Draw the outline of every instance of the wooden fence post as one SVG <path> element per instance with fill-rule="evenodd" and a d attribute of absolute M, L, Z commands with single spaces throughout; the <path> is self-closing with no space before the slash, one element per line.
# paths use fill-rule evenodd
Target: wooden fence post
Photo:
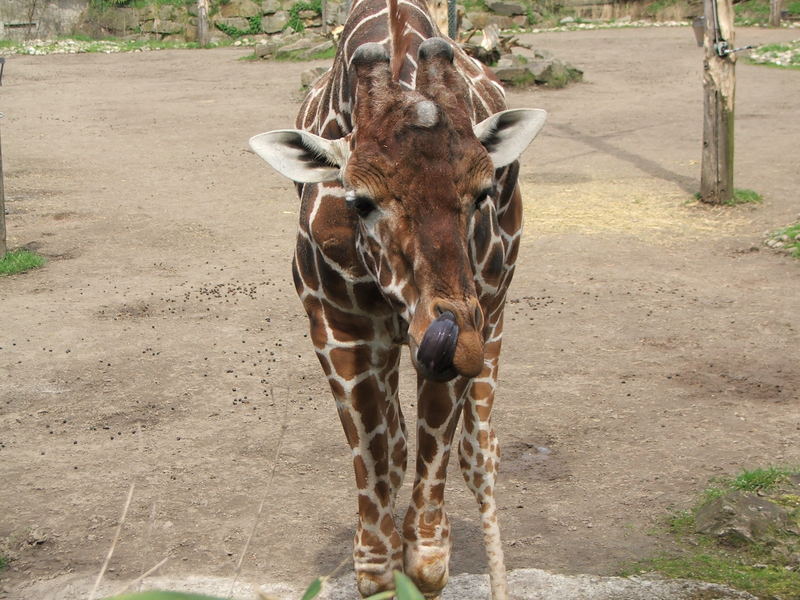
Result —
<path fill-rule="evenodd" d="M 210 42 L 208 17 L 209 7 L 208 0 L 197 0 L 197 39 L 200 47 L 206 47 Z"/>
<path fill-rule="evenodd" d="M 702 201 L 714 204 L 729 203 L 733 197 L 734 135 L 735 55 L 729 52 L 734 46 L 733 13 L 731 0 L 704 0 L 706 23 L 704 42 L 704 119 L 700 193 Z"/>
<path fill-rule="evenodd" d="M 2 141 L 0 136 L 0 260 L 7 254 L 7 243 L 5 219 L 5 206 L 4 189 L 3 172 L 2 149 Z M 4 116 L 3 113 L 0 113 L 0 122 Z"/>
<path fill-rule="evenodd" d="M 781 0 L 770 0 L 770 8 L 769 25 L 772 27 L 780 27 L 781 17 Z"/>

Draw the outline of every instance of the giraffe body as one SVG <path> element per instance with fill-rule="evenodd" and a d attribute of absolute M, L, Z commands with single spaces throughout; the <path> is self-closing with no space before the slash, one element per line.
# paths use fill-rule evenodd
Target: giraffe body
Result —
<path fill-rule="evenodd" d="M 334 396 L 345 435 L 352 451 L 358 497 L 359 522 L 354 541 L 354 561 L 359 590 L 364 596 L 393 587 L 392 570 L 406 571 L 427 597 L 436 597 L 447 582 L 451 530 L 444 508 L 445 476 L 455 429 L 463 421 L 458 453 L 462 474 L 479 503 L 494 600 L 508 597 L 494 495 L 499 449 L 490 418 L 496 385 L 506 292 L 514 270 L 522 223 L 516 159 L 544 124 L 544 111 L 505 111 L 503 89 L 491 74 L 438 32 L 421 0 L 354 0 L 332 69 L 318 81 L 301 106 L 296 128 L 254 136 L 250 145 L 271 165 L 296 182 L 301 205 L 293 272 L 296 288 L 310 320 L 311 339 Z M 401 527 L 394 522 L 395 501 L 407 467 L 406 428 L 398 398 L 398 364 L 406 343 L 418 373 L 417 432 L 418 445 L 412 498 Z"/>

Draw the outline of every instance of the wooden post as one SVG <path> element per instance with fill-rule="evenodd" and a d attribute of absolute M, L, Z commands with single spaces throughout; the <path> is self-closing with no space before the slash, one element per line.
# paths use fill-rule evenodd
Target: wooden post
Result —
<path fill-rule="evenodd" d="M 734 137 L 735 54 L 726 52 L 734 48 L 733 12 L 731 0 L 704 0 L 706 21 L 704 44 L 704 121 L 700 195 L 703 201 L 714 204 L 729 203 L 733 197 Z"/>
<path fill-rule="evenodd" d="M 781 0 L 770 0 L 770 10 L 769 25 L 772 27 L 780 27 L 781 19 Z"/>
<path fill-rule="evenodd" d="M 4 193 L 3 172 L 2 149 L 2 141 L 0 137 L 0 260 L 7 254 L 7 243 L 5 219 L 5 202 Z M 0 121 L 5 116 L 0 112 Z"/>
<path fill-rule="evenodd" d="M 205 47 L 210 43 L 209 34 L 209 30 L 208 13 L 209 9 L 208 0 L 197 0 L 197 11 L 198 15 L 197 28 L 197 40 L 200 47 Z"/>

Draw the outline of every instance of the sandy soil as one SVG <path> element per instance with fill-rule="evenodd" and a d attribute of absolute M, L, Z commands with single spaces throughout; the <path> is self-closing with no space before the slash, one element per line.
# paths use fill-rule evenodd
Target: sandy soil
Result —
<path fill-rule="evenodd" d="M 263 495 L 266 505 L 243 565 L 243 580 L 305 582 L 349 557 L 356 502 L 349 455 L 325 384 L 306 336 L 306 321 L 291 285 L 289 269 L 297 212 L 293 189 L 246 149 L 249 135 L 293 123 L 301 64 L 240 62 L 243 48 L 114 55 L 11 57 L 0 92 L 10 245 L 34 248 L 50 259 L 45 269 L 0 281 L 0 543 L 13 562 L 1 573 L 0 597 L 25 598 L 27 584 L 62 575 L 95 576 L 108 550 L 130 485 L 135 494 L 106 579 L 123 584 L 168 556 L 162 575 L 232 575 Z M 799 262 L 760 246 L 763 233 L 794 221 L 800 208 L 797 192 L 800 72 L 739 64 L 737 98 L 737 184 L 764 194 L 763 206 L 719 210 L 686 204 L 698 187 L 702 116 L 701 55 L 688 28 L 541 34 L 524 39 L 586 70 L 586 82 L 560 91 L 511 91 L 509 104 L 550 110 L 550 124 L 524 157 L 527 230 L 511 295 L 496 423 L 504 454 L 499 494 L 508 568 L 535 567 L 566 573 L 610 574 L 623 563 L 670 546 L 659 524 L 671 507 L 686 507 L 711 477 L 765 464 L 800 463 Z M 454 468 L 447 489 L 455 539 L 452 573 L 485 571 L 476 506 Z M 739 43 L 791 40 L 797 32 L 741 29 Z M 288 426 L 273 481 L 269 479 L 283 422 Z"/>

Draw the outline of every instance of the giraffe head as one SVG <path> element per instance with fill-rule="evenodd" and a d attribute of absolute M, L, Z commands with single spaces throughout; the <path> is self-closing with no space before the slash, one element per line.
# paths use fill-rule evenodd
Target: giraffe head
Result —
<path fill-rule="evenodd" d="M 364 44 L 354 53 L 350 65 L 354 131 L 344 139 L 327 140 L 302 130 L 283 130 L 259 135 L 250 140 L 253 150 L 284 175 L 302 184 L 338 180 L 344 188 L 343 210 L 351 211 L 359 255 L 388 301 L 392 303 L 407 322 L 412 357 L 419 373 L 427 379 L 446 381 L 458 375 L 474 378 L 483 368 L 484 316 L 476 293 L 474 268 L 470 256 L 470 240 L 479 217 L 497 220 L 493 203 L 495 171 L 515 161 L 542 128 L 545 111 L 524 109 L 500 112 L 473 126 L 467 86 L 454 67 L 452 45 L 439 37 L 423 41 L 418 51 L 416 89 L 406 89 L 393 77 L 389 56 L 382 44 Z"/>

